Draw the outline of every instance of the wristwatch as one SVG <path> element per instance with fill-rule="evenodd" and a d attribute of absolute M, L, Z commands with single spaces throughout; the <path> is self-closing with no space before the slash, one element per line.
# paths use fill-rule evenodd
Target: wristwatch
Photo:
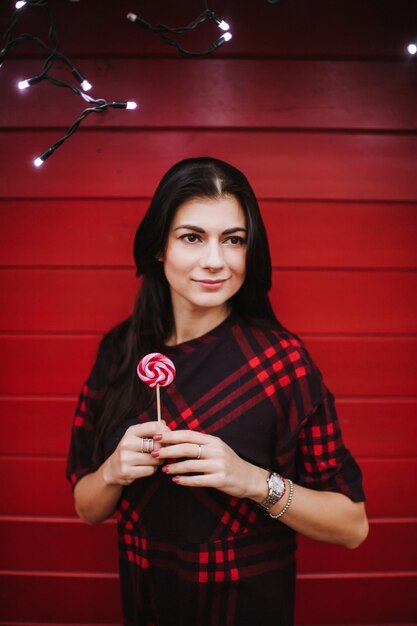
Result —
<path fill-rule="evenodd" d="M 259 506 L 266 510 L 268 510 L 282 498 L 285 493 L 286 487 L 285 482 L 282 476 L 272 471 L 266 480 L 269 488 L 269 492 L 267 498 L 263 502 L 259 503 Z"/>

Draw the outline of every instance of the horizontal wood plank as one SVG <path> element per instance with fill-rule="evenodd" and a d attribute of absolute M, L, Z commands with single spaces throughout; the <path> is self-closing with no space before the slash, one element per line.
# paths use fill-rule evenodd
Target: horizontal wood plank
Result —
<path fill-rule="evenodd" d="M 417 329 L 417 322 L 415 314 L 417 307 L 417 272 L 387 272 L 375 273 L 370 272 L 320 271 L 275 271 L 273 275 L 273 287 L 271 291 L 271 300 L 275 311 L 282 324 L 291 328 L 296 328 L 301 334 L 318 333 L 415 333 Z"/>
<path fill-rule="evenodd" d="M 1 616 L 3 620 L 29 621 L 33 622 L 52 621 L 63 623 L 73 622 L 83 624 L 90 622 L 103 624 L 121 623 L 122 619 L 118 575 L 113 575 L 104 577 L 100 577 L 93 573 L 87 576 L 71 576 L 59 575 L 55 573 L 42 575 L 35 573 L 17 574 L 0 572 L 0 596 Z"/>
<path fill-rule="evenodd" d="M 35 455 L 55 456 L 67 454 L 71 429 L 72 419 L 76 404 L 76 396 L 68 398 L 38 398 L 34 397 L 28 398 L 0 398 L 0 454 Z"/>
<path fill-rule="evenodd" d="M 2 308 L 3 318 L 0 312 L 0 327 L 6 332 L 10 330 L 10 325 L 15 325 L 14 331 L 44 331 L 48 332 L 83 331 L 102 333 L 131 314 L 138 285 L 133 269 L 104 271 L 98 270 L 84 270 L 80 271 L 62 270 L 51 271 L 47 270 L 10 270 L 0 271 L 0 281 L 7 294 L 7 300 Z M 22 302 L 28 303 L 27 297 L 33 301 L 30 313 Z M 17 322 L 13 323 L 12 318 L 17 316 Z"/>
<path fill-rule="evenodd" d="M 370 337 L 343 337 L 323 338 L 306 336 L 306 343 L 314 359 L 318 364 L 330 389 L 337 395 L 360 396 L 415 396 L 417 391 L 417 382 L 413 373 L 417 355 L 413 354 L 417 347 L 417 337 L 392 337 L 388 338 Z"/>
<path fill-rule="evenodd" d="M 98 572 L 117 573 L 118 564 L 116 524 L 114 520 L 92 527 L 78 520 L 33 519 L 29 517 L 25 519 L 0 519 L 0 570 L 80 572 Z M 347 550 L 343 547 L 320 542 L 315 542 L 299 535 L 298 574 L 317 574 L 388 571 L 392 572 L 413 571 L 417 558 L 417 547 L 414 540 L 417 529 L 417 521 L 402 520 L 370 523 L 369 537 L 357 550 Z M 394 535 L 396 539 L 396 550 L 387 550 L 386 546 L 390 544 Z"/>
<path fill-rule="evenodd" d="M 417 384 L 414 367 L 417 359 L 417 337 L 369 337 L 363 336 L 341 337 L 326 337 L 304 336 L 307 347 L 320 368 L 329 387 L 336 396 L 417 396 Z M 82 382 L 90 371 L 99 342 L 100 336 L 42 335 L 2 335 L 0 339 L 0 351 L 3 355 L 4 366 L 0 383 L 0 394 L 33 394 L 37 395 L 48 394 L 66 395 L 79 393 Z"/>
<path fill-rule="evenodd" d="M 417 573 L 413 572 L 410 576 L 394 577 L 388 572 L 381 577 L 367 577 L 355 578 L 355 574 L 346 578 L 307 579 L 300 577 L 297 590 L 296 611 L 295 623 L 299 626 L 328 626 L 336 624 L 363 625 L 367 624 L 380 626 L 397 622 L 404 623 L 412 623 L 416 616 L 415 588 L 417 580 Z M 396 601 L 392 590 L 401 597 L 401 602 Z"/>
<path fill-rule="evenodd" d="M 245 131 L 213 131 L 208 133 L 193 131 L 150 131 L 116 130 L 108 132 L 85 129 L 76 134 L 39 168 L 33 167 L 33 160 L 60 138 L 61 134 L 34 130 L 30 132 L 8 132 L 0 135 L 0 150 L 7 155 L 10 167 L 0 173 L 0 184 L 4 196 L 17 198 L 64 197 L 74 195 L 74 179 L 77 183 L 75 194 L 79 197 L 122 197 L 151 195 L 163 173 L 179 159 L 205 154 L 212 155 L 233 163 L 247 175 L 259 197 L 266 198 L 417 201 L 417 180 L 415 173 L 417 166 L 417 140 L 415 136 L 364 134 Z M 117 117 L 131 112 L 118 110 L 110 113 L 117 125 Z M 20 184 L 23 176 L 26 184 Z"/>
<path fill-rule="evenodd" d="M 396 0 L 394 11 L 390 0 L 338 0 L 337 5 L 331 0 L 323 0 L 313 3 L 309 0 L 298 0 L 297 4 L 283 2 L 275 5 L 251 0 L 241 0 L 240 4 L 215 2 L 210 5 L 221 17 L 230 23 L 234 39 L 214 52 L 212 57 L 243 56 L 292 56 L 297 58 L 322 56 L 355 58 L 404 57 L 404 43 L 415 38 L 416 7 L 413 0 Z M 124 56 L 139 55 L 147 59 L 151 55 L 179 57 L 175 49 L 162 43 L 151 33 L 134 25 L 125 18 L 127 12 L 132 10 L 132 3 L 127 0 L 119 0 L 117 5 L 96 2 L 58 5 L 54 9 L 61 47 L 68 55 L 75 55 L 81 51 L 87 56 Z M 189 24 L 200 12 L 200 7 L 192 0 L 182 0 L 181 4 L 154 2 L 148 0 L 135 10 L 143 18 L 153 24 L 162 22 L 174 26 Z M 203 24 L 192 33 L 180 38 L 184 46 L 196 51 L 205 49 L 220 35 L 219 29 L 213 24 Z M 45 32 L 45 19 L 43 13 L 33 13 L 23 21 L 30 32 Z M 0 30 L 5 31 L 12 12 L 12 7 L 1 13 Z M 37 48 L 27 45 L 13 50 L 13 56 L 38 52 Z M 96 19 L 92 29 L 91 4 L 96 12 L 100 11 L 100 20 Z M 191 59 L 184 59 L 184 63 L 193 63 Z"/>
<path fill-rule="evenodd" d="M 369 576 L 358 578 L 354 576 L 330 578 L 316 578 L 312 579 L 300 577 L 298 581 L 296 611 L 296 623 L 301 625 L 326 626 L 336 624 L 375 624 L 412 623 L 415 615 L 415 593 L 416 575 L 398 577 L 388 574 L 383 577 Z M 67 577 L 54 574 L 40 576 L 36 574 L 15 575 L 6 573 L 2 575 L 0 596 L 3 620 L 33 621 L 38 623 L 43 621 L 63 623 L 63 615 L 66 622 L 105 624 L 121 621 L 118 582 L 116 578 L 99 578 L 93 575 L 86 577 Z M 392 596 L 393 584 L 401 597 L 401 603 L 394 602 Z M 326 610 L 323 609 L 323 598 L 326 598 Z M 25 602 L 18 601 L 24 596 Z M 343 606 L 343 616 L 339 615 Z"/>
<path fill-rule="evenodd" d="M 275 311 L 282 324 L 301 333 L 417 333 L 417 272 L 394 272 L 296 271 L 275 270 L 273 274 L 273 285 L 271 299 Z M 0 309 L 0 328 L 5 332 L 82 332 L 86 331 L 103 333 L 117 322 L 131 313 L 138 288 L 138 283 L 133 270 L 7 270 L 0 271 L 0 282 L 2 286 L 4 302 Z M 28 309 L 27 302 L 32 303 Z"/>
<path fill-rule="evenodd" d="M 355 455 L 378 456 L 417 456 L 417 400 L 410 400 L 377 398 L 372 400 L 358 399 L 337 399 L 336 404 L 344 439 L 347 446 Z"/>
<path fill-rule="evenodd" d="M 65 478 L 65 459 L 57 458 L 17 457 L 0 457 L 0 468 L 9 478 L 0 484 L 0 515 L 22 515 L 75 516 L 71 489 Z M 392 459 L 388 458 L 372 459 L 358 459 L 363 472 L 368 515 L 372 517 L 385 517 L 388 512 L 390 517 L 417 517 L 417 501 L 408 495 L 417 489 L 417 457 Z M 386 494 L 394 491 L 397 497 L 390 502 L 389 512 L 387 510 Z M 28 479 L 30 475 L 32 488 L 28 489 Z"/>
<path fill-rule="evenodd" d="M 77 519 L 65 521 L 43 518 L 41 522 L 27 517 L 27 521 L 21 519 L 17 521 L 0 520 L 0 570 L 79 572 L 97 572 L 118 574 L 118 557 L 117 530 L 115 520 L 93 526 L 87 524 Z"/>
<path fill-rule="evenodd" d="M 371 520 L 367 540 L 354 550 L 348 550 L 344 547 L 323 542 L 317 542 L 299 534 L 298 541 L 298 571 L 299 575 L 334 573 L 399 572 L 414 571 L 417 560 L 417 547 L 415 539 L 417 520 Z M 395 535 L 395 550 L 387 550 L 387 546 L 392 542 Z"/>
<path fill-rule="evenodd" d="M 415 233 L 417 229 L 417 204 L 386 203 L 364 203 L 262 200 L 260 206 L 267 229 L 274 267 L 284 268 L 298 267 L 400 269 L 417 267 L 417 250 L 415 244 Z M 149 204 L 147 199 L 103 199 L 97 200 L 57 199 L 45 200 L 0 200 L 0 265 L 15 266 L 41 266 L 54 265 L 74 267 L 89 266 L 133 266 L 133 242 L 135 231 Z M 34 231 L 40 235 L 33 237 Z"/>
<path fill-rule="evenodd" d="M 93 85 L 95 97 L 108 92 L 111 84 L 115 99 L 136 101 L 140 107 L 134 112 L 116 116 L 111 114 L 90 116 L 87 125 L 102 128 L 114 125 L 121 127 L 207 128 L 211 127 L 365 129 L 400 130 L 415 129 L 417 125 L 417 65 L 405 62 L 352 62 L 257 60 L 220 60 L 213 58 L 184 63 L 183 59 L 159 60 L 113 60 L 109 63 L 102 60 L 74 60 Z M 38 75 L 40 61 L 11 60 L 5 63 L 2 79 L 8 90 L 8 106 L 0 109 L 0 128 L 66 128 L 84 107 L 83 102 L 45 82 L 23 92 L 16 88 L 20 79 Z M 64 80 L 68 80 L 69 69 L 54 72 Z M 160 97 L 161 83 L 164 87 L 164 98 Z M 132 76 L 137 76 L 138 80 L 132 81 Z"/>

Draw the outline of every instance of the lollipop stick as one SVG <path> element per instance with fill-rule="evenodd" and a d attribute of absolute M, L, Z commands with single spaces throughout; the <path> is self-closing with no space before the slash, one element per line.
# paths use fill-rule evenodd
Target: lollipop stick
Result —
<path fill-rule="evenodd" d="M 157 410 L 157 418 L 158 422 L 161 421 L 161 414 L 160 395 L 160 387 L 158 383 L 156 386 Z"/>

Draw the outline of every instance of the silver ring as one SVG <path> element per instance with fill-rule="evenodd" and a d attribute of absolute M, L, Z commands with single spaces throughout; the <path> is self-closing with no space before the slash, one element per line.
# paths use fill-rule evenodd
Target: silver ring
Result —
<path fill-rule="evenodd" d="M 196 457 L 196 460 L 199 460 L 201 458 L 201 454 L 202 446 L 200 444 L 196 444 L 198 447 L 198 453 Z"/>
<path fill-rule="evenodd" d="M 154 440 L 150 438 L 142 438 L 142 443 L 141 452 L 144 453 L 148 454 L 154 451 Z"/>

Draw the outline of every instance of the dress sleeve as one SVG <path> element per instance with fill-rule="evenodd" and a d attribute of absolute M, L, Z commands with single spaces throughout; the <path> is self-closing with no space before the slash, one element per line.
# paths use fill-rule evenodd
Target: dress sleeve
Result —
<path fill-rule="evenodd" d="M 362 486 L 362 473 L 357 463 L 349 451 L 344 445 L 333 396 L 321 380 L 323 392 L 323 398 L 306 419 L 298 435 L 296 465 L 297 483 L 306 487 L 319 490 L 340 492 L 356 502 L 365 501 L 365 497 Z"/>
<path fill-rule="evenodd" d="M 99 371 L 103 369 L 101 363 L 102 359 L 100 350 L 95 364 L 87 380 L 82 387 L 73 419 L 69 452 L 67 460 L 66 475 L 73 489 L 79 480 L 87 474 L 93 472 L 97 469 L 93 462 L 94 438 L 94 429 L 99 406 L 99 402 L 104 392 L 104 388 Z"/>

